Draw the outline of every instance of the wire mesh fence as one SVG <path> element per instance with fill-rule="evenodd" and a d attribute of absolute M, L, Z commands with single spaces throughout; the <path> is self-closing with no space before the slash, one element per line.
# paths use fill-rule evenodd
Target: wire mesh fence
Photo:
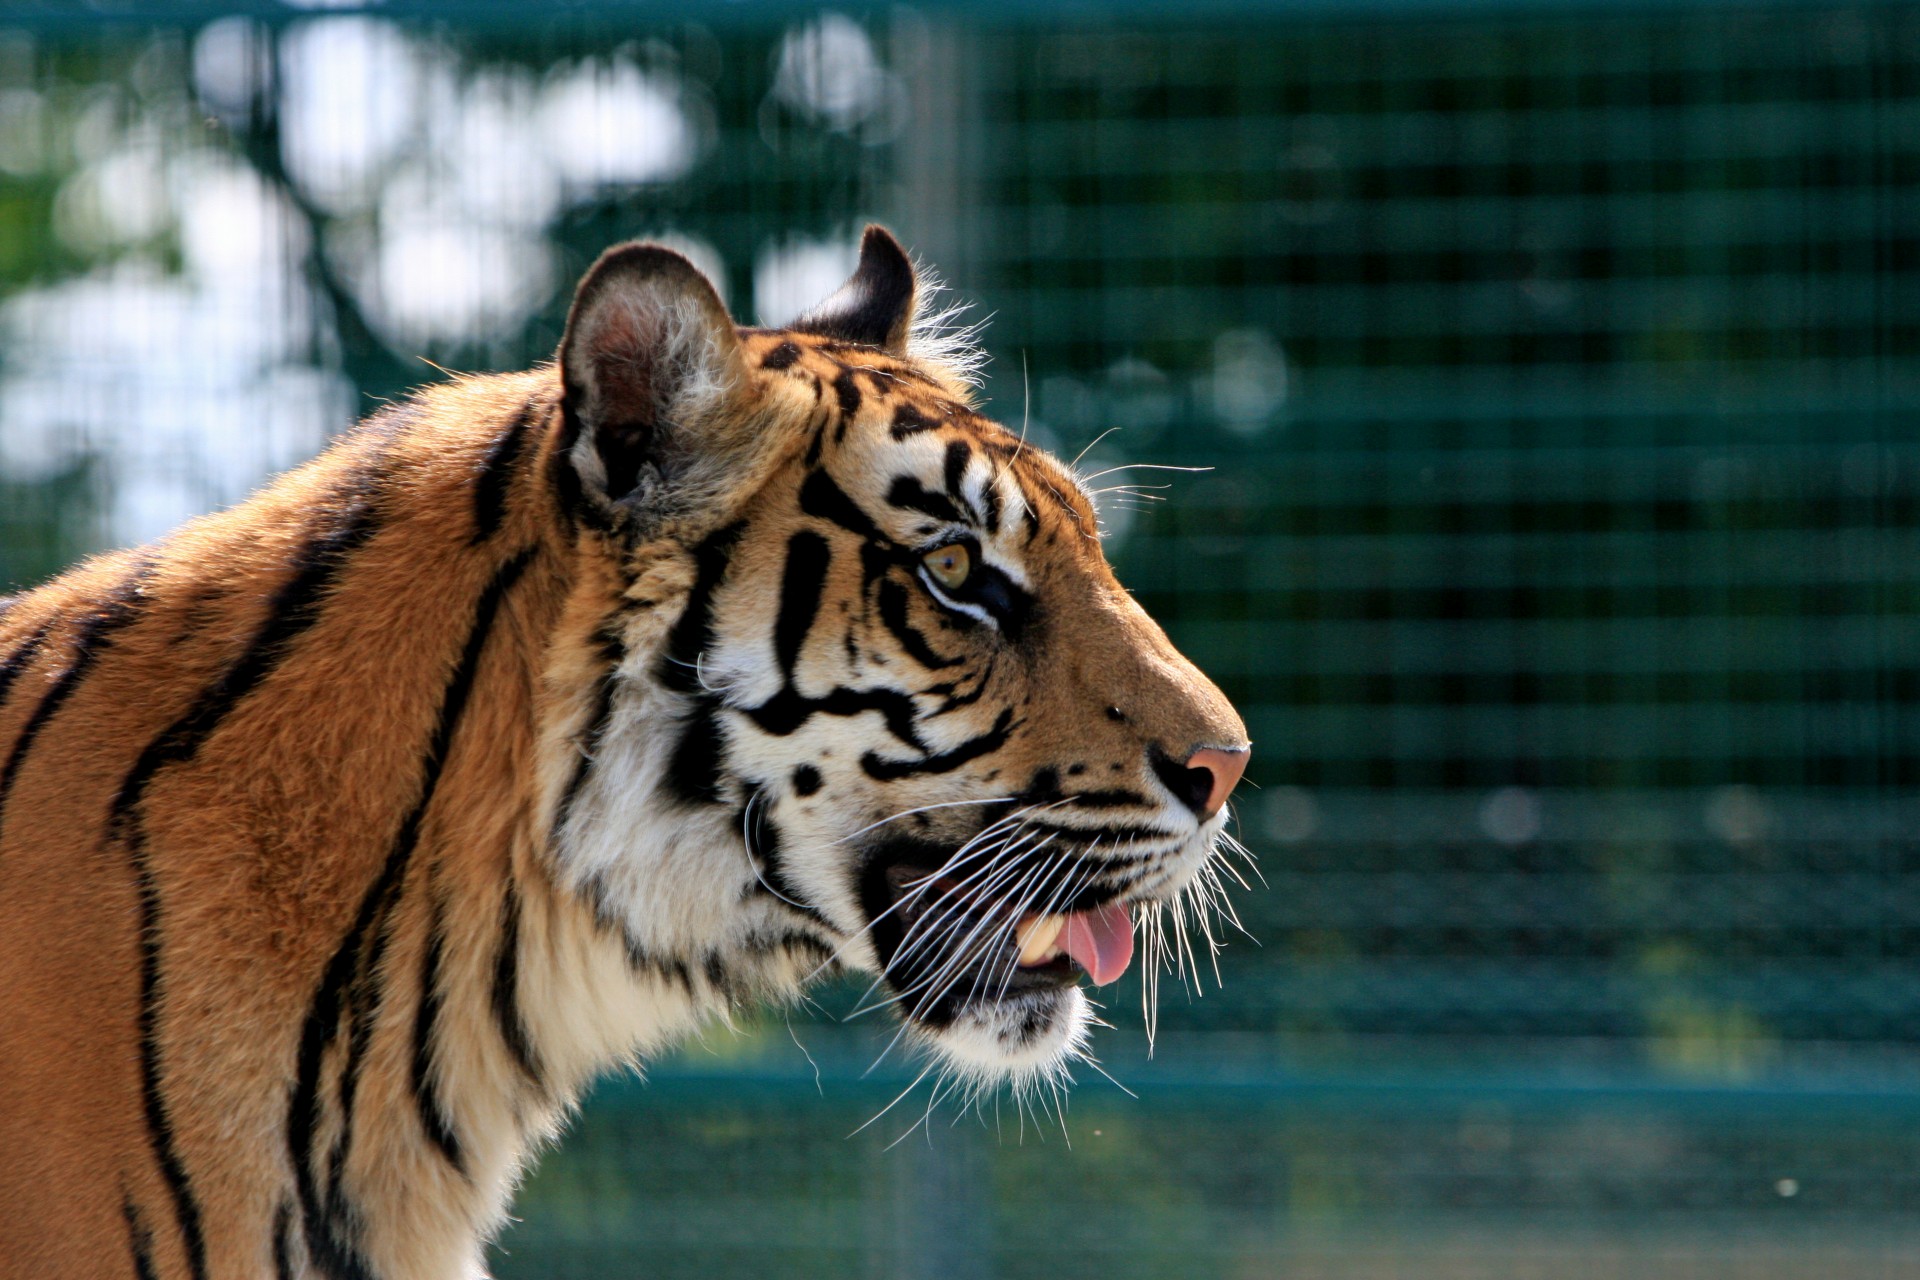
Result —
<path fill-rule="evenodd" d="M 1155 1125 L 1151 1139 L 1097 1161 L 1192 1211 L 1137 1221 L 1127 1199 L 1046 1177 L 1059 1153 L 961 1136 L 929 1165 L 838 1138 L 891 1093 L 809 1096 L 811 1079 L 773 1074 L 781 1105 L 757 1109 L 666 1080 L 660 1113 L 635 1098 L 599 1109 L 537 1183 L 501 1274 L 586 1274 L 637 1248 L 654 1275 L 766 1265 L 753 1231 L 814 1233 L 781 1273 L 1027 1274 L 1053 1221 L 1027 1205 L 1082 1193 L 1103 1205 L 1102 1274 L 1341 1275 L 1459 1274 L 1805 1274 L 1808 1248 L 1854 1274 L 1903 1274 L 1913 1190 L 1896 1152 L 1920 1132 L 1902 1098 L 1920 1000 L 1920 645 L 1920 10 L 1904 5 L 1376 8 L 1356 3 L 1291 14 L 1245 5 L 1202 20 L 999 7 L 859 15 L 745 8 L 714 28 L 615 6 L 234 12 L 108 21 L 48 9 L 0 24 L 0 577 L 21 586 L 94 547 L 148 538 L 307 454 L 373 402 L 449 368 L 516 368 L 551 353 L 572 278 L 607 242 L 664 234 L 710 272 L 742 319 L 781 322 L 844 276 L 862 220 L 886 220 L 990 322 L 992 409 L 1094 475 L 1120 575 L 1244 710 L 1257 746 L 1239 818 L 1268 883 L 1238 900 L 1249 933 L 1220 958 L 1224 987 L 1162 1011 L 1175 1068 L 1131 1123 L 1111 1098 L 1074 1126 L 1081 1179 L 1091 1131 Z M 1178 1073 L 1229 1044 L 1274 1089 L 1303 1061 L 1345 1080 L 1411 1061 L 1531 1090 L 1633 1078 L 1650 1090 L 1724 1088 L 1737 1107 L 1511 1113 L 1469 1090 L 1400 1112 L 1336 1089 L 1315 1116 Z M 745 1234 L 732 1263 L 688 1245 L 711 1222 Z M 1317 1229 L 1395 1212 L 1385 1243 Z M 1115 1001 L 1122 1058 L 1140 1041 L 1134 990 Z M 1783 1096 L 1856 1098 L 1866 1110 L 1784 1110 Z M 968 1243 L 966 1204 L 1004 1234 Z"/>

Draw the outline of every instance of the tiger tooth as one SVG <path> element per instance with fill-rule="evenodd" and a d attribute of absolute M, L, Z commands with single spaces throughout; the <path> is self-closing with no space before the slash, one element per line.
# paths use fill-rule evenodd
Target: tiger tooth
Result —
<path fill-rule="evenodd" d="M 1032 917 L 1022 922 L 1016 930 L 1016 939 L 1019 944 L 1019 963 L 1026 966 L 1036 965 L 1048 959 L 1056 949 L 1055 943 L 1066 923 L 1065 916 L 1049 915 Z"/>

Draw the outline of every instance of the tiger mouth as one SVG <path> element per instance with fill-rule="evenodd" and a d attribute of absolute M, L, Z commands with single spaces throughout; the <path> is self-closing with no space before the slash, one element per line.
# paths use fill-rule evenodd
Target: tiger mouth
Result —
<path fill-rule="evenodd" d="M 1073 987 L 1084 977 L 1100 986 L 1118 979 L 1130 965 L 1133 951 L 1132 920 L 1128 905 L 1112 890 L 1092 885 L 1070 893 L 1046 867 L 1016 865 L 985 876 L 957 877 L 944 871 L 948 858 L 941 852 L 916 844 L 879 851 L 869 863 L 862 894 L 882 975 L 903 1012 L 917 1021 L 938 1025 L 950 1022 L 965 1008 Z"/>

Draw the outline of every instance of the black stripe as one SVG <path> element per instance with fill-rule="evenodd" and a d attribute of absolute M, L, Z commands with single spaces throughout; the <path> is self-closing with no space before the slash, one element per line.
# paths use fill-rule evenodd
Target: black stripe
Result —
<path fill-rule="evenodd" d="M 616 612 L 603 622 L 596 636 L 602 664 L 601 673 L 596 681 L 594 706 L 583 732 L 575 737 L 581 753 L 556 808 L 549 839 L 550 844 L 556 842 L 568 819 L 574 802 L 590 774 L 612 712 L 616 689 L 617 670 L 625 658 L 626 650 L 621 636 L 624 613 Z"/>
<path fill-rule="evenodd" d="M 569 817 L 573 806 L 590 773 L 611 715 L 616 687 L 615 666 L 609 665 L 596 681 L 595 703 L 584 732 L 579 736 L 580 754 L 556 808 L 551 837 L 557 840 Z"/>
<path fill-rule="evenodd" d="M 292 1203 L 284 1198 L 276 1208 L 273 1227 L 274 1247 L 275 1280 L 294 1280 L 292 1232 L 293 1228 Z"/>
<path fill-rule="evenodd" d="M 160 968 L 160 899 L 146 856 L 144 832 L 137 823 L 130 826 L 124 838 L 134 867 L 139 913 L 141 1003 L 138 1018 L 143 1109 L 151 1148 L 169 1189 L 193 1278 L 206 1280 L 205 1247 L 198 1202 L 177 1151 L 164 1093 L 159 1038 Z"/>
<path fill-rule="evenodd" d="M 799 348 L 791 341 L 783 341 L 771 349 L 761 361 L 761 368 L 776 371 L 787 369 L 798 360 L 800 353 Z"/>
<path fill-rule="evenodd" d="M 916 710 L 912 695 L 892 688 L 860 689 L 839 686 L 818 698 L 805 697 L 788 685 L 772 698 L 747 712 L 759 728 L 777 736 L 787 736 L 802 726 L 815 714 L 850 717 L 873 711 L 881 713 L 891 734 L 918 751 L 926 748 L 917 731 Z"/>
<path fill-rule="evenodd" d="M 803 894 L 787 875 L 783 854 L 782 833 L 769 816 L 772 803 L 760 787 L 750 792 L 742 813 L 741 825 L 749 856 L 757 866 L 761 886 L 771 891 L 781 900 L 832 929 L 832 924 L 820 911 L 809 904 Z"/>
<path fill-rule="evenodd" d="M 530 402 L 523 406 L 508 426 L 490 447 L 475 479 L 474 492 L 474 530 L 469 541 L 472 546 L 490 539 L 499 529 L 505 517 L 507 500 L 518 462 L 532 433 L 526 430 L 534 415 L 534 405 Z"/>
<path fill-rule="evenodd" d="M 882 623 L 913 659 L 927 669 L 940 669 L 956 665 L 961 659 L 957 657 L 944 657 L 933 650 L 923 635 L 911 625 L 909 618 L 909 594 L 907 589 L 895 579 L 884 579 L 878 588 L 878 610 Z"/>
<path fill-rule="evenodd" d="M 683 804 L 700 805 L 720 803 L 726 798 L 722 765 L 724 730 L 719 719 L 718 701 L 711 697 L 703 697 L 696 700 L 681 724 L 679 738 L 669 759 L 664 781 L 669 792 Z"/>
<path fill-rule="evenodd" d="M 692 550 L 696 567 L 696 580 L 689 592 L 685 607 L 669 636 L 657 674 L 662 683 L 676 692 L 689 693 L 703 692 L 697 673 L 698 660 L 713 641 L 712 608 L 713 597 L 725 576 L 733 550 L 744 530 L 744 523 L 735 523 L 713 533 Z"/>
<path fill-rule="evenodd" d="M 950 772 L 973 760 L 997 750 L 1006 742 L 1012 727 L 1012 708 L 1002 710 L 991 730 L 961 743 L 950 750 L 911 761 L 897 761 L 885 759 L 870 751 L 864 754 L 861 762 L 863 770 L 875 780 L 888 781 L 912 776 Z"/>
<path fill-rule="evenodd" d="M 936 519 L 952 523 L 963 523 L 965 518 L 956 503 L 943 494 L 926 489 L 916 476 L 903 475 L 896 478 L 888 490 L 887 501 L 892 505 L 902 509 L 919 511 Z"/>
<path fill-rule="evenodd" d="M 971 511 L 972 505 L 965 495 L 963 483 L 965 472 L 973 456 L 973 450 L 965 440 L 955 440 L 949 443 L 944 456 L 944 481 L 949 496 L 957 503 L 964 503 Z M 976 524 L 984 522 L 976 512 Z"/>
<path fill-rule="evenodd" d="M 320 1074 L 323 1057 L 339 1035 L 341 1017 L 352 980 L 365 957 L 368 932 L 390 906 L 407 868 L 475 678 L 478 663 L 502 599 L 526 567 L 534 553 L 524 549 L 495 573 L 479 600 L 462 656 L 444 691 L 436 723 L 423 759 L 419 795 L 404 819 L 378 876 L 369 888 L 354 919 L 323 972 L 303 1026 L 288 1117 L 288 1149 L 294 1168 L 306 1240 L 314 1265 L 336 1280 L 373 1280 L 370 1269 L 352 1238 L 355 1216 L 350 1205 L 322 1201 L 313 1166 L 313 1147 L 320 1116 Z M 343 1110 L 350 1106 L 343 1087 Z M 351 1136 L 343 1123 L 342 1141 Z"/>
<path fill-rule="evenodd" d="M 709 951 L 701 964 L 710 987 L 729 1002 L 739 999 L 741 994 L 736 988 L 732 974 L 727 968 L 723 956 L 717 951 Z"/>
<path fill-rule="evenodd" d="M 1030 546 L 1040 533 L 1042 526 L 1038 513 L 1038 503 L 1031 487 L 1016 474 L 1016 482 L 1021 490 L 1023 501 L 1023 522 L 1026 528 L 1025 543 Z"/>
<path fill-rule="evenodd" d="M 276 669 L 298 637 L 319 618 L 324 597 L 352 553 L 371 537 L 376 527 L 374 501 L 367 490 L 352 491 L 343 509 L 329 513 L 324 529 L 303 548 L 291 576 L 276 594 L 248 649 L 200 697 L 194 705 L 147 746 L 123 782 L 111 808 L 111 829 L 126 845 L 139 899 L 141 948 L 141 1006 L 139 1014 L 142 1091 L 151 1148 L 169 1188 L 194 1280 L 205 1280 L 207 1270 L 199 1206 L 176 1146 L 163 1092 L 159 1018 L 161 994 L 161 904 L 137 812 L 147 787 L 162 767 L 190 759 L 231 709 Z"/>
<path fill-rule="evenodd" d="M 968 692 L 960 694 L 953 693 L 961 681 L 934 686 L 926 691 L 931 694 L 937 694 L 943 698 L 942 705 L 930 714 L 927 719 L 937 718 L 973 704 L 981 698 L 991 684 L 998 658 L 989 658 L 986 667 L 978 673 L 975 684 Z"/>
<path fill-rule="evenodd" d="M 810 437 L 808 446 L 804 456 L 803 465 L 810 469 L 818 463 L 823 453 L 830 416 L 821 412 L 810 425 Z M 819 384 L 815 383 L 816 391 Z"/>
<path fill-rule="evenodd" d="M 369 944 L 361 948 L 355 963 L 345 1003 L 348 1022 L 347 1049 L 338 1084 L 339 1125 L 328 1163 L 328 1197 L 338 1202 L 355 1135 L 354 1123 L 359 1081 L 371 1048 L 373 1035 L 384 1001 L 385 955 L 392 938 L 396 909 L 407 885 L 404 875 L 395 880 L 387 897 L 381 902 Z"/>
<path fill-rule="evenodd" d="M 1000 476 L 996 471 L 982 487 L 981 493 L 985 508 L 983 515 L 986 529 L 989 535 L 997 535 L 1000 527 L 1003 505 L 998 483 Z"/>
<path fill-rule="evenodd" d="M 141 1217 L 138 1209 L 129 1196 L 123 1199 L 123 1215 L 128 1228 L 130 1249 L 136 1280 L 157 1280 L 157 1273 L 152 1258 L 152 1236 Z"/>
<path fill-rule="evenodd" d="M 832 557 L 826 539 L 817 534 L 802 530 L 789 539 L 779 608 L 775 624 L 775 654 L 780 669 L 791 679 L 803 645 L 817 615 Z"/>
<path fill-rule="evenodd" d="M 516 1065 L 525 1076 L 544 1093 L 545 1089 L 544 1075 L 536 1049 L 520 1008 L 518 992 L 518 964 L 520 945 L 520 900 L 515 882 L 509 877 L 502 900 L 499 948 L 496 961 L 491 995 L 493 1015 L 501 1037 Z"/>
<path fill-rule="evenodd" d="M 883 542 L 888 541 L 873 522 L 824 470 L 815 470 L 801 486 L 800 500 L 803 513 L 827 520 L 870 540 Z"/>
<path fill-rule="evenodd" d="M 580 890 L 587 901 L 597 925 L 604 930 L 620 937 L 630 966 L 636 973 L 647 973 L 662 981 L 674 983 L 690 998 L 695 995 L 692 971 L 683 958 L 655 956 L 627 930 L 624 916 L 611 903 L 602 875 L 597 873 L 585 881 Z"/>
<path fill-rule="evenodd" d="M 697 576 L 681 615 L 670 634 L 657 670 L 658 677 L 667 688 L 690 696 L 691 704 L 680 726 L 680 737 L 669 760 L 664 781 L 668 790 L 685 804 L 712 804 L 723 800 L 722 747 L 717 700 L 700 684 L 697 665 L 714 640 L 713 599 L 727 572 L 734 547 L 744 530 L 744 523 L 736 523 L 713 533 L 694 549 Z"/>
<path fill-rule="evenodd" d="M 912 435 L 935 429 L 941 425 L 940 421 L 927 415 L 910 403 L 902 403 L 896 409 L 890 428 L 890 434 L 894 440 L 902 440 Z"/>
<path fill-rule="evenodd" d="M 0 666 L 0 706 L 4 706 L 13 685 L 30 666 L 38 655 L 54 623 L 53 618 L 43 622 L 19 644 Z"/>
<path fill-rule="evenodd" d="M 445 1002 L 440 986 L 440 971 L 444 945 L 444 904 L 437 893 L 432 898 L 430 927 L 421 965 L 421 988 L 416 1010 L 411 1069 L 412 1093 L 425 1133 L 452 1166 L 464 1176 L 467 1172 L 461 1147 L 434 1081 L 433 1060 L 438 1019 Z"/>
<path fill-rule="evenodd" d="M 364 490 L 351 493 L 344 508 L 328 515 L 320 530 L 301 550 L 289 578 L 276 593 L 247 650 L 179 718 L 148 745 L 122 784 L 111 811 L 117 824 L 130 818 L 155 774 L 168 764 L 190 760 L 227 714 L 273 672 L 289 653 L 294 641 L 319 620 L 325 599 L 351 556 L 375 534 L 378 522 L 374 494 Z"/>
<path fill-rule="evenodd" d="M 840 433 L 843 437 L 848 421 L 858 413 L 861 406 L 862 398 L 854 370 L 844 366 L 832 383 L 842 415 L 840 426 Z"/>
<path fill-rule="evenodd" d="M 154 570 L 154 562 L 149 558 L 141 562 L 128 577 L 113 588 L 99 607 L 78 624 L 68 665 L 50 685 L 21 730 L 0 772 L 0 831 L 4 831 L 5 809 L 21 768 L 38 735 L 81 684 L 101 653 L 111 648 L 113 634 L 139 619 L 142 589 Z"/>

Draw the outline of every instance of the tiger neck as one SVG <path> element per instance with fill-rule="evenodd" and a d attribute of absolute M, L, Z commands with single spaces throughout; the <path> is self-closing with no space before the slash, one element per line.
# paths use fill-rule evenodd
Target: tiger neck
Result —
<path fill-rule="evenodd" d="M 720 796 L 690 797 L 665 783 L 682 758 L 698 696 L 660 675 L 713 566 L 677 542 L 615 552 L 604 533 L 557 518 L 543 473 L 551 461 L 513 434 L 533 432 L 537 420 L 524 414 L 488 440 L 432 462 L 433 474 L 473 476 L 474 528 L 436 533 L 448 557 L 438 579 L 467 582 L 465 605 L 415 611 L 465 620 L 438 640 L 389 636 L 394 653 L 411 653 L 433 676 L 397 672 L 395 685 L 439 687 L 438 703 L 425 718 L 419 779 L 397 819 L 398 833 L 328 957 L 306 1016 L 288 1134 L 299 1232 L 319 1274 L 470 1274 L 481 1265 L 480 1243 L 498 1227 L 528 1149 L 554 1134 L 585 1082 L 612 1064 L 652 1056 L 734 1004 L 791 993 L 822 958 L 820 946 L 741 906 L 753 874 L 740 849 L 738 815 Z M 382 1069 L 408 1088 L 371 1090 L 359 1083 Z M 365 572 L 378 581 L 382 540 L 372 540 Z"/>

